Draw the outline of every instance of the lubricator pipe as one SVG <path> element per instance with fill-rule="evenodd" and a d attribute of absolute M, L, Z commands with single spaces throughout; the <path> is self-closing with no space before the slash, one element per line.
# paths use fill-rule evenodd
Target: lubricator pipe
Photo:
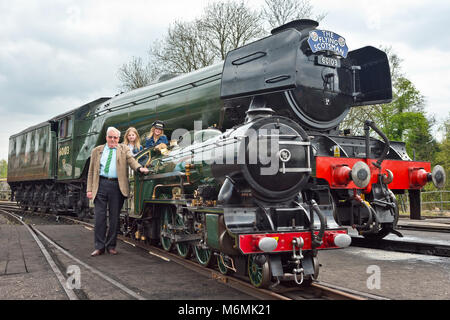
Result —
<path fill-rule="evenodd" d="M 311 230 L 312 236 L 312 246 L 313 248 L 318 247 L 323 244 L 323 238 L 324 234 L 327 224 L 327 220 L 323 213 L 321 211 L 315 200 L 311 200 L 310 203 L 310 207 L 312 208 L 311 217 L 314 213 L 314 212 L 318 215 L 320 223 L 320 228 L 319 232 L 317 236 L 315 236 L 313 228 L 313 226 L 311 226 L 312 232 Z"/>
<path fill-rule="evenodd" d="M 361 233 L 361 235 L 367 234 L 376 233 L 379 231 L 379 220 L 377 215 L 375 211 L 372 206 L 368 205 L 364 202 L 363 202 L 365 206 L 366 206 L 373 217 L 375 221 L 375 223 L 373 227 L 370 227 L 370 225 L 371 224 L 366 224 L 371 228 L 369 229 L 371 230 L 363 231 Z"/>
<path fill-rule="evenodd" d="M 390 148 L 390 144 L 389 140 L 385 134 L 377 127 L 373 121 L 367 120 L 366 119 L 364 126 L 366 145 L 366 158 L 370 158 L 370 142 L 369 131 L 371 127 L 385 142 L 384 148 L 382 154 L 379 159 L 375 162 L 373 163 L 377 168 L 381 169 L 381 164 L 382 162 L 386 157 L 388 153 Z"/>
<path fill-rule="evenodd" d="M 378 231 L 379 227 L 379 220 L 375 211 L 372 206 L 371 206 L 367 203 L 360 198 L 362 197 L 356 196 L 355 195 L 354 199 L 367 208 L 369 217 L 366 223 L 362 225 L 354 225 L 353 227 L 361 229 L 371 229 L 367 231 L 362 231 L 361 234 L 373 233 Z M 375 225 L 371 228 L 372 223 L 375 219 Z"/>

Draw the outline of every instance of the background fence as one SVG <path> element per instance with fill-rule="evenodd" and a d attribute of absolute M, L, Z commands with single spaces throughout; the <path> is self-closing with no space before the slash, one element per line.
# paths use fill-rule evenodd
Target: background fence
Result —
<path fill-rule="evenodd" d="M 10 198 L 11 192 L 9 186 L 10 185 L 6 182 L 6 178 L 1 178 L 0 181 L 0 200 L 9 200 Z"/>
<path fill-rule="evenodd" d="M 450 211 L 450 191 L 446 190 L 440 190 L 438 191 L 426 191 L 420 193 L 421 197 L 421 209 L 422 213 L 426 211 L 441 212 Z M 401 212 L 409 214 L 409 196 L 406 191 L 404 195 L 397 195 Z"/>
<path fill-rule="evenodd" d="M 0 190 L 0 200 L 10 200 L 11 192 L 12 191 L 6 190 Z"/>

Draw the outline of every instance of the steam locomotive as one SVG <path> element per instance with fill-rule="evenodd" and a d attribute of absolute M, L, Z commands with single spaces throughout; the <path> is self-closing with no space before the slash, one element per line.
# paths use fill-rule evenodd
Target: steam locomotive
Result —
<path fill-rule="evenodd" d="M 365 136 L 353 136 L 341 133 L 339 125 L 352 107 L 390 102 L 393 96 L 388 59 L 385 53 L 373 47 L 364 47 L 350 52 L 344 38 L 333 32 L 318 29 L 318 23 L 311 20 L 297 20 L 274 29 L 269 36 L 229 52 L 224 62 L 110 98 L 101 98 L 10 137 L 8 181 L 16 201 L 24 208 L 85 216 L 90 214 L 90 205 L 85 195 L 86 178 L 91 150 L 105 141 L 106 128 L 113 125 L 124 133 L 129 126 L 135 126 L 142 135 L 149 131 L 152 122 L 157 119 L 165 122 L 165 131 L 172 139 L 170 147 L 162 150 L 146 149 L 136 155 L 136 159 L 151 170 L 148 175 L 131 174 L 130 179 L 132 193 L 121 218 L 121 232 L 142 241 L 158 242 L 166 250 L 176 249 L 180 256 L 189 257 L 192 252 L 200 265 L 209 266 L 216 261 L 221 273 L 237 272 L 248 275 L 252 285 L 266 287 L 286 279 L 302 284 L 317 278 L 319 271 L 318 250 L 347 247 L 351 241 L 344 226 L 351 226 L 367 238 L 382 238 L 391 232 L 399 234 L 395 229 L 399 213 L 395 195 L 406 190 L 419 190 L 429 181 L 440 187 L 445 183 L 445 172 L 437 165 L 431 173 L 430 163 L 410 160 L 403 143 L 391 141 L 369 120 L 364 124 Z M 374 131 L 382 140 L 372 137 Z"/>

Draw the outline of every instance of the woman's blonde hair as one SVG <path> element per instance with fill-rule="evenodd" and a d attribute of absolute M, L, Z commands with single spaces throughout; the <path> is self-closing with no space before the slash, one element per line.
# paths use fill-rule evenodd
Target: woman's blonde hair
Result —
<path fill-rule="evenodd" d="M 147 136 L 148 140 L 149 139 L 153 138 L 155 127 L 153 127 L 150 129 L 150 133 Z M 164 136 L 164 131 L 163 129 L 159 129 L 161 130 L 161 135 L 159 136 Z"/>
<path fill-rule="evenodd" d="M 129 127 L 125 133 L 124 137 L 124 141 L 123 143 L 127 145 L 130 143 L 128 139 L 128 135 L 130 132 L 134 132 L 136 136 L 135 144 L 135 148 L 140 149 L 141 145 L 140 140 L 140 136 L 136 128 L 132 127 Z"/>

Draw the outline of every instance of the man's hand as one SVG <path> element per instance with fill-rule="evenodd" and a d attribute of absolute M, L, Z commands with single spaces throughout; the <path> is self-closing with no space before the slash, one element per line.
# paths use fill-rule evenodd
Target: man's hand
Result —
<path fill-rule="evenodd" d="M 160 151 L 167 148 L 167 145 L 165 143 L 161 143 L 154 147 L 155 150 L 159 150 Z"/>
<path fill-rule="evenodd" d="M 140 167 L 139 170 L 141 173 L 147 174 L 149 171 L 149 169 L 145 167 Z"/>
<path fill-rule="evenodd" d="M 92 199 L 93 198 L 92 193 L 93 192 L 87 192 L 87 194 L 86 194 L 88 199 Z"/>

